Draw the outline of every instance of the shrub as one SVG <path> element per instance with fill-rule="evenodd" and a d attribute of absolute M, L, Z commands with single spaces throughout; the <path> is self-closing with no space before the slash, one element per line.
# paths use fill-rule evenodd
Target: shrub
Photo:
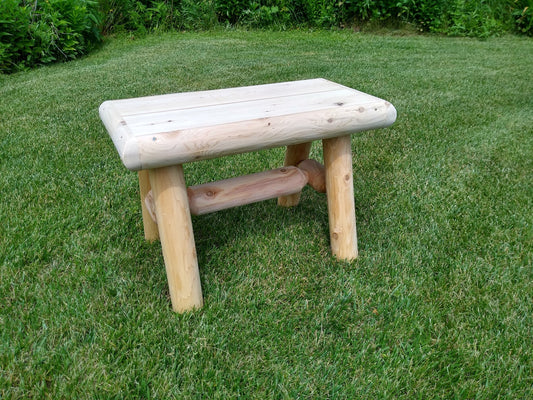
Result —
<path fill-rule="evenodd" d="M 437 32 L 442 31 L 445 24 L 445 16 L 450 12 L 450 2 L 447 0 L 423 0 L 419 1 L 411 0 L 402 0 L 397 3 L 398 9 L 398 17 L 407 22 L 414 24 L 420 31 L 431 32 Z"/>
<path fill-rule="evenodd" d="M 100 29 L 103 35 L 108 35 L 117 30 L 123 30 L 126 23 L 129 17 L 129 10 L 133 8 L 132 0 L 99 0 L 99 9 L 101 16 L 101 25 Z"/>
<path fill-rule="evenodd" d="M 449 17 L 450 21 L 449 28 L 445 33 L 458 36 L 486 37 L 502 33 L 505 29 L 505 17 L 504 8 L 500 7 L 505 3 L 500 0 L 480 0 L 476 1 L 464 0 L 456 0 Z"/>
<path fill-rule="evenodd" d="M 358 25 L 370 22 L 376 24 L 404 22 L 412 24 L 421 31 L 434 32 L 451 35 L 484 37 L 514 30 L 528 34 L 532 29 L 533 0 L 99 0 L 103 18 L 102 30 L 104 34 L 122 30 L 144 32 L 173 29 L 209 29 L 218 24 L 247 26 L 256 28 L 285 27 L 304 25 L 328 28 Z"/>
<path fill-rule="evenodd" d="M 513 9 L 512 14 L 514 21 L 516 31 L 520 33 L 525 34 L 529 36 L 533 36 L 533 0 L 515 0 L 513 5 Z"/>
<path fill-rule="evenodd" d="M 126 31 L 132 31 L 140 33 L 145 33 L 150 31 L 170 29 L 175 28 L 177 24 L 174 23 L 173 18 L 175 15 L 174 1 L 128 0 L 99 0 L 100 10 L 102 17 L 102 23 L 101 28 L 102 34 L 106 35 L 117 32 Z"/>
<path fill-rule="evenodd" d="M 103 15 L 101 31 L 105 35 L 123 31 L 143 33 L 181 29 L 192 30 L 204 30 L 214 27 L 217 23 L 215 0 L 100 0 L 100 11 Z"/>
<path fill-rule="evenodd" d="M 204 0 L 200 1 L 196 0 L 182 0 L 181 9 L 180 28 L 191 30 L 205 30 L 214 27 L 217 23 L 217 18 L 215 8 L 215 4 L 213 0 Z"/>
<path fill-rule="evenodd" d="M 88 0 L 27 0 L 1 0 L 0 8 L 0 71 L 8 73 L 56 61 L 63 61 L 73 59 L 87 53 L 101 38 L 99 28 L 99 15 L 96 2 Z"/>
<path fill-rule="evenodd" d="M 215 10 L 219 20 L 226 22 L 230 24 L 237 24 L 241 20 L 244 10 L 250 9 L 250 0 L 215 0 Z"/>
<path fill-rule="evenodd" d="M 31 10 L 27 7 L 19 7 L 19 0 L 2 0 L 0 4 L 0 71 L 5 72 L 10 72 L 18 69 L 18 66 L 24 63 L 33 63 L 39 52 L 34 45 L 34 41 L 28 33 L 28 29 L 31 21 Z"/>

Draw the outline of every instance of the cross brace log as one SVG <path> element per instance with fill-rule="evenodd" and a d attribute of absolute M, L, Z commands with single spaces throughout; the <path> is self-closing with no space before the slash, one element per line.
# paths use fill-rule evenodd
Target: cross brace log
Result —
<path fill-rule="evenodd" d="M 289 166 L 276 169 L 203 184 L 187 187 L 187 193 L 191 215 L 200 215 L 283 196 L 289 195 L 300 192 L 307 183 L 319 192 L 325 192 L 324 175 L 324 167 L 315 160 L 306 160 L 297 167 Z M 155 207 L 151 191 L 144 198 L 145 205 L 153 220 L 156 221 Z"/>

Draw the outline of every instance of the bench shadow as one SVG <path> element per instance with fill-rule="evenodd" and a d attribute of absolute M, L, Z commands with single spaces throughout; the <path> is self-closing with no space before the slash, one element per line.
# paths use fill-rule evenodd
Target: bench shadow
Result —
<path fill-rule="evenodd" d="M 292 207 L 281 207 L 277 205 L 277 199 L 273 199 L 219 211 L 213 213 L 192 217 L 194 233 L 199 266 L 211 264 L 211 268 L 225 267 L 221 265 L 214 265 L 209 262 L 211 254 L 218 249 L 222 249 L 228 246 L 233 246 L 237 241 L 249 242 L 251 238 L 255 241 L 268 240 L 271 236 L 273 229 L 280 231 L 306 230 L 315 235 L 318 229 L 318 234 L 324 237 L 329 245 L 329 231 L 326 196 L 309 188 L 304 187 L 299 205 Z M 311 241 L 312 237 L 303 237 L 296 240 Z"/>

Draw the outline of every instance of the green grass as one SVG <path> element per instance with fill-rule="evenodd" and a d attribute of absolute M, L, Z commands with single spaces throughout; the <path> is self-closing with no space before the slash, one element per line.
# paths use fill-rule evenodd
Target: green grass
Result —
<path fill-rule="evenodd" d="M 533 397 L 533 94 L 531 39 L 508 37 L 483 41 L 423 36 L 381 36 L 343 32 L 233 32 L 154 35 L 138 40 L 110 39 L 101 50 L 82 60 L 0 78 L 0 398 L 280 398 L 523 399 Z M 384 98 L 396 105 L 399 119 L 392 128 L 353 135 L 354 177 L 360 256 L 354 263 L 339 262 L 330 257 L 325 196 L 305 188 L 300 206 L 286 210 L 270 201 L 193 218 L 205 303 L 203 310 L 178 316 L 171 311 L 160 246 L 143 241 L 136 175 L 124 169 L 98 117 L 98 105 L 108 99 L 274 82 L 321 76 Z M 283 149 L 185 165 L 189 185 L 276 167 L 282 164 Z M 314 144 L 313 157 L 321 159 L 320 145 Z"/>

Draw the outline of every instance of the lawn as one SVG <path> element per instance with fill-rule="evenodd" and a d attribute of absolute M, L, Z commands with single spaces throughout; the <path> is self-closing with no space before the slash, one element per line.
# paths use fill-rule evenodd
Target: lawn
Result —
<path fill-rule="evenodd" d="M 0 398 L 103 398 L 265 398 L 524 399 L 533 397 L 533 43 L 532 39 L 509 37 L 479 40 L 425 36 L 374 35 L 349 32 L 268 32 L 216 31 L 109 39 L 101 49 L 81 60 L 0 78 Z M 330 256 L 325 196 L 305 188 L 300 206 L 284 210 L 273 200 L 193 218 L 205 304 L 202 310 L 181 315 L 172 313 L 160 245 L 144 241 L 136 175 L 124 168 L 98 116 L 98 105 L 110 99 L 324 77 L 389 100 L 398 110 L 398 120 L 391 128 L 353 135 L 355 201 L 360 255 L 353 263 L 339 262 Z M 185 165 L 189 185 L 282 166 L 283 148 Z M 313 158 L 322 159 L 318 142 L 312 149 Z"/>

